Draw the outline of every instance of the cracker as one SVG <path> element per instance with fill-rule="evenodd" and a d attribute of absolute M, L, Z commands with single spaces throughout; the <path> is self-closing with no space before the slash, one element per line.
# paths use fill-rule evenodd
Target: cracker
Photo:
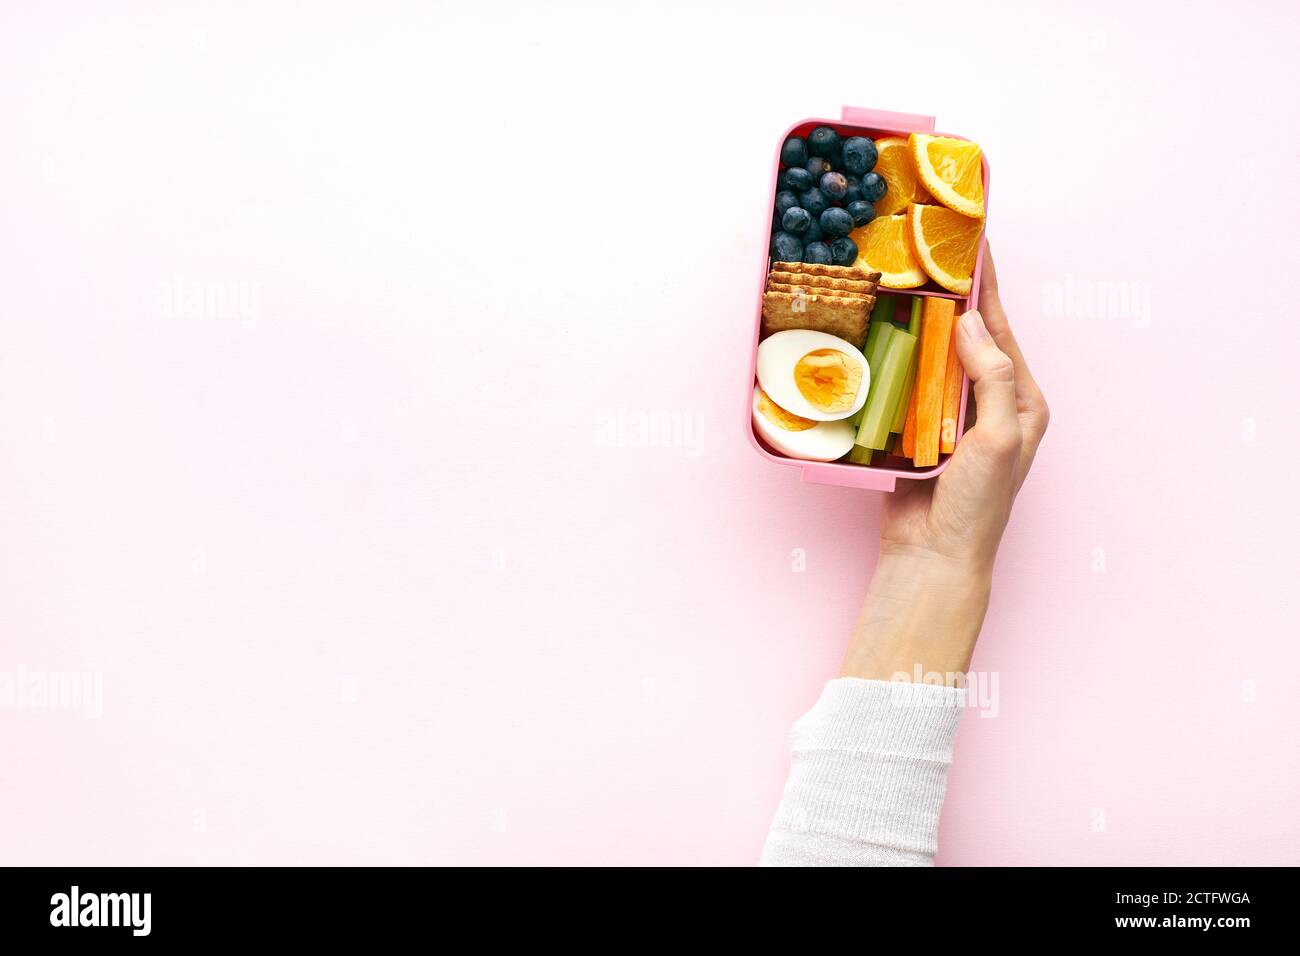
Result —
<path fill-rule="evenodd" d="M 874 303 L 876 297 L 869 291 L 862 291 L 826 288 L 804 284 L 791 284 L 779 282 L 773 280 L 768 282 L 767 291 L 781 292 L 793 294 L 812 295 L 831 295 L 844 298 L 861 299 Z"/>
<path fill-rule="evenodd" d="M 874 304 L 874 298 L 866 299 L 829 295 L 807 295 L 768 290 L 763 296 L 761 335 L 765 337 L 775 332 L 793 329 L 810 329 L 824 332 L 840 337 L 860 349 L 864 345 L 871 311 Z"/>
<path fill-rule="evenodd" d="M 774 261 L 771 266 L 771 271 L 778 272 L 787 272 L 826 277 L 878 282 L 881 276 L 880 272 L 869 272 L 856 266 L 850 266 L 827 265 L 812 263 Z"/>
<path fill-rule="evenodd" d="M 769 274 L 769 282 L 798 286 L 860 292 L 874 293 L 878 285 L 878 281 L 839 278 L 779 271 L 774 271 Z"/>

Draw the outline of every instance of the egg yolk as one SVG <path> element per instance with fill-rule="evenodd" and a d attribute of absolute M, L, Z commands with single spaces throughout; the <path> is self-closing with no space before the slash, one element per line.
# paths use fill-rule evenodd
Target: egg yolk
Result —
<path fill-rule="evenodd" d="M 760 389 L 758 399 L 758 409 L 761 415 L 774 425 L 786 431 L 799 432 L 815 427 L 817 422 L 794 415 L 772 402 L 768 395 Z"/>
<path fill-rule="evenodd" d="M 794 376 L 797 387 L 805 399 L 821 412 L 832 414 L 849 411 L 855 403 L 862 380 L 862 369 L 860 363 L 853 362 L 847 354 L 834 349 L 819 349 L 804 355 L 795 365 Z"/>

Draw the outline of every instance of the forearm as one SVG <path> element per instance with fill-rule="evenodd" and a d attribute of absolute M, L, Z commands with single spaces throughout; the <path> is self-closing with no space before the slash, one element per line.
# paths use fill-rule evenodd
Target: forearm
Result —
<path fill-rule="evenodd" d="M 925 675 L 942 675 L 943 682 L 954 686 L 953 676 L 967 672 L 988 604 L 991 570 L 972 562 L 904 549 L 882 553 L 855 629 L 845 653 L 841 676 L 888 681 L 903 673 L 911 680 L 926 680 Z"/>

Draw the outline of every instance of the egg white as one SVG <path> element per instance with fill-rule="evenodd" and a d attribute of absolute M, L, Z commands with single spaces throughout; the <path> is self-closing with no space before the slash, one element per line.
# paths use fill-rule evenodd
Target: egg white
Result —
<path fill-rule="evenodd" d="M 833 461 L 842 457 L 852 449 L 857 431 L 849 420 L 821 421 L 808 430 L 791 431 L 781 427 L 770 420 L 760 411 L 761 388 L 755 387 L 752 400 L 752 414 L 755 431 L 769 446 L 788 457 L 814 461 Z"/>
<path fill-rule="evenodd" d="M 815 421 L 835 421 L 853 416 L 865 404 L 870 384 L 870 371 L 865 356 L 849 342 L 827 333 L 811 330 L 786 330 L 771 335 L 758 345 L 756 373 L 760 386 L 777 405 L 793 414 Z M 848 410 L 838 413 L 828 413 L 813 406 L 800 391 L 794 375 L 795 366 L 806 354 L 822 349 L 832 349 L 842 352 L 861 367 L 862 378 L 854 403 Z"/>

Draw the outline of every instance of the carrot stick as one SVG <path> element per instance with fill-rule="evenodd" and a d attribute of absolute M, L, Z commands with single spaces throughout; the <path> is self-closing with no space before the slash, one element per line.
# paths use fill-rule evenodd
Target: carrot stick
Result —
<path fill-rule="evenodd" d="M 943 406 L 945 373 L 954 323 L 955 303 L 950 299 L 927 297 L 922 323 L 921 351 L 914 391 L 916 395 L 916 431 L 913 464 L 919 467 L 930 467 L 938 464 Z"/>
<path fill-rule="evenodd" d="M 895 417 L 891 423 L 890 428 L 891 433 L 901 433 L 904 428 L 908 411 L 911 406 L 911 399 L 915 377 L 916 365 L 919 355 L 919 349 L 914 352 L 911 364 L 909 366 L 904 386 L 903 399 L 898 406 Z M 923 297 L 915 296 L 911 300 L 910 316 L 908 326 L 909 333 L 919 340 L 923 301 Z"/>
<path fill-rule="evenodd" d="M 914 383 L 909 401 L 902 438 L 902 454 L 908 458 L 914 458 L 916 445 L 917 409 L 918 389 Z"/>
<path fill-rule="evenodd" d="M 955 342 L 957 329 L 954 321 L 945 371 L 940 440 L 940 453 L 947 454 L 954 452 L 957 436 L 957 421 L 960 402 L 963 371 L 958 358 Z"/>
<path fill-rule="evenodd" d="M 911 303 L 911 309 L 909 325 L 909 331 L 918 338 L 918 346 L 915 350 L 907 386 L 907 409 L 901 425 L 902 441 L 899 449 L 904 457 L 911 458 L 915 455 L 916 421 L 916 401 L 917 397 L 915 385 L 916 367 L 919 363 L 920 353 L 919 343 L 923 313 L 924 296 L 913 296 Z"/>

